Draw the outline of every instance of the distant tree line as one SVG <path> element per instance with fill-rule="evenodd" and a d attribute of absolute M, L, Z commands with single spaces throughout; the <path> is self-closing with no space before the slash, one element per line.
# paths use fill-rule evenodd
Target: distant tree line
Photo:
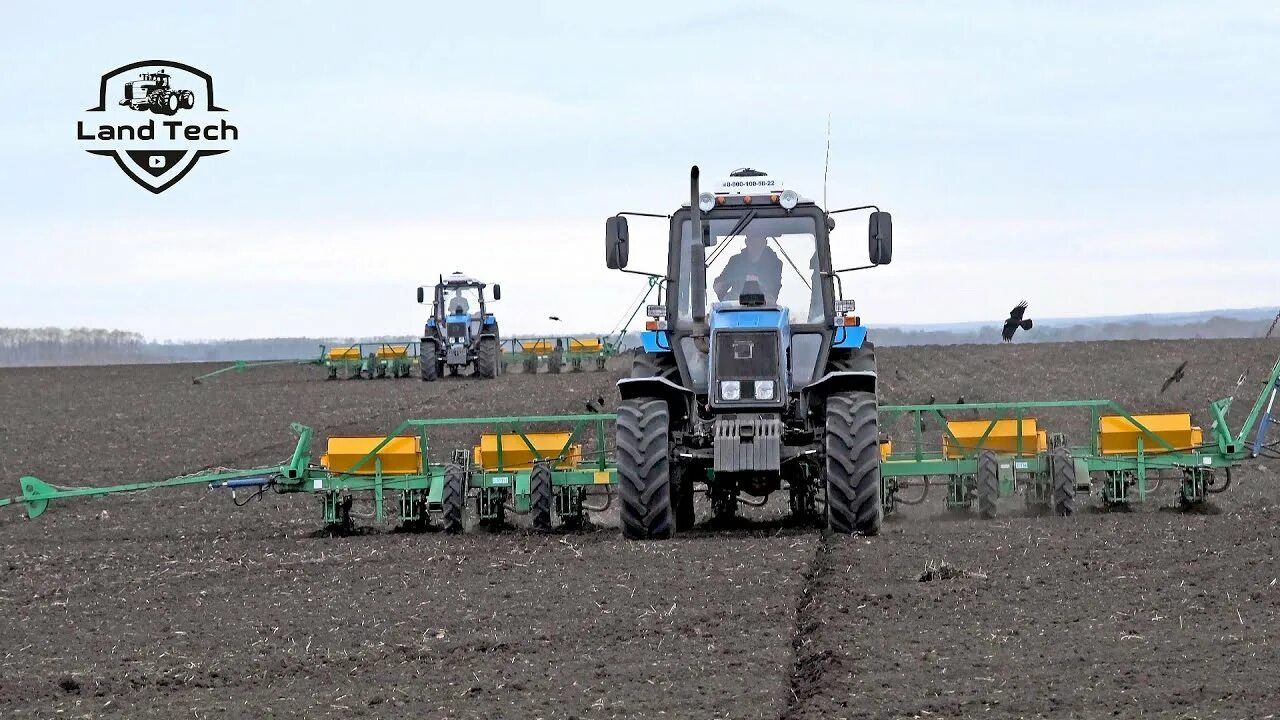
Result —
<path fill-rule="evenodd" d="M 1140 320 L 1043 326 L 1038 325 L 1029 331 L 1020 331 L 1015 337 L 1015 342 L 1037 343 L 1112 340 L 1187 339 L 1215 339 L 1260 337 L 1266 333 L 1271 324 L 1270 320 L 1251 320 L 1215 316 L 1207 319 L 1181 322 L 1151 322 Z M 993 344 L 1002 342 L 999 325 L 992 325 L 973 330 L 924 330 L 874 327 L 870 333 L 876 345 L 890 346 L 972 344 Z"/>
<path fill-rule="evenodd" d="M 79 328 L 0 328 L 0 366 L 94 365 L 185 362 L 232 362 L 240 360 L 310 359 L 319 357 L 321 347 L 362 342 L 402 342 L 418 338 L 387 336 L 356 338 L 322 338 L 290 337 L 236 340 L 180 341 L 148 341 L 139 333 L 115 330 Z M 1207 339 L 1259 337 L 1266 333 L 1272 321 L 1215 316 L 1207 319 L 1178 322 L 1153 322 L 1139 320 L 1040 326 L 1017 335 L 1015 342 L 1060 342 L 1143 339 Z M 926 330 L 873 326 L 870 337 L 880 346 L 986 344 L 1001 343 L 999 326 L 993 325 L 971 330 Z M 623 339 L 624 348 L 639 346 L 639 334 L 630 332 Z"/>
<path fill-rule="evenodd" d="M 0 328 L 0 366 L 96 365 L 146 362 L 146 339 L 139 333 L 116 330 L 46 327 L 42 328 Z"/>

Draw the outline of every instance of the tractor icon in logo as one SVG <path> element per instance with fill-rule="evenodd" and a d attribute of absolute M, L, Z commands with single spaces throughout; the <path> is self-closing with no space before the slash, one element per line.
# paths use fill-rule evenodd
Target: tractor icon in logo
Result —
<path fill-rule="evenodd" d="M 125 83 L 124 90 L 125 96 L 118 105 L 127 106 L 137 111 L 151 110 L 154 114 L 173 115 L 180 109 L 190 109 L 194 107 L 195 97 L 191 90 L 174 90 L 170 84 L 171 76 L 162 69 L 152 73 L 140 73 L 141 79 Z"/>

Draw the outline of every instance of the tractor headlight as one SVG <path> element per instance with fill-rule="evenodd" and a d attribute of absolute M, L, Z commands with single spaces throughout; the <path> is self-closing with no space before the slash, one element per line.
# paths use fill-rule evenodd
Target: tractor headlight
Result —
<path fill-rule="evenodd" d="M 793 190 L 784 190 L 781 194 L 779 201 L 780 204 L 784 209 L 789 210 L 794 209 L 798 203 L 799 197 L 797 193 Z"/>
<path fill-rule="evenodd" d="M 700 210 L 704 212 L 709 212 L 715 207 L 715 196 L 710 192 L 703 192 L 699 195 L 698 202 Z"/>
<path fill-rule="evenodd" d="M 735 401 L 740 399 L 741 395 L 741 383 L 736 380 L 720 381 L 720 392 L 722 399 L 730 401 Z"/>
<path fill-rule="evenodd" d="M 853 312 L 856 308 L 855 300 L 850 299 L 844 299 L 840 300 L 837 300 L 835 304 L 835 309 L 838 314 L 844 315 Z"/>
<path fill-rule="evenodd" d="M 758 400 L 774 400 L 775 384 L 773 380 L 758 380 L 754 382 L 754 397 Z"/>
<path fill-rule="evenodd" d="M 651 318 L 658 319 L 666 318 L 667 307 L 663 305 L 646 305 L 646 315 Z"/>

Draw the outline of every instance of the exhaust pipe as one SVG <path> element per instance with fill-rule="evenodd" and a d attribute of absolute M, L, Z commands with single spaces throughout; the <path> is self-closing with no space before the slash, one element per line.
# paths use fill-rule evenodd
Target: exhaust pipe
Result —
<path fill-rule="evenodd" d="M 706 318 L 706 287 L 705 246 L 703 240 L 703 224 L 699 202 L 699 169 L 696 165 L 691 168 L 690 175 L 691 241 L 690 279 L 691 283 L 691 301 L 692 319 L 695 324 L 704 323 Z"/>

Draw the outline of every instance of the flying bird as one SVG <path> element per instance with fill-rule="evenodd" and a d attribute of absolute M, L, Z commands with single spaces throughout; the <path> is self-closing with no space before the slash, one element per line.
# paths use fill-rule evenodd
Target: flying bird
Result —
<path fill-rule="evenodd" d="M 557 316 L 549 316 L 550 320 L 559 322 L 562 319 Z"/>
<path fill-rule="evenodd" d="M 1011 341 L 1019 327 L 1028 331 L 1032 329 L 1034 323 L 1031 319 L 1023 317 L 1028 305 L 1027 301 L 1023 301 L 1011 310 L 1008 318 L 1004 323 L 1002 330 L 1002 337 L 1005 342 Z"/>
<path fill-rule="evenodd" d="M 1183 361 L 1175 370 L 1172 375 L 1167 378 L 1161 386 L 1160 393 L 1163 394 L 1172 384 L 1180 382 L 1185 376 L 1185 370 L 1188 364 L 1188 361 Z"/>

